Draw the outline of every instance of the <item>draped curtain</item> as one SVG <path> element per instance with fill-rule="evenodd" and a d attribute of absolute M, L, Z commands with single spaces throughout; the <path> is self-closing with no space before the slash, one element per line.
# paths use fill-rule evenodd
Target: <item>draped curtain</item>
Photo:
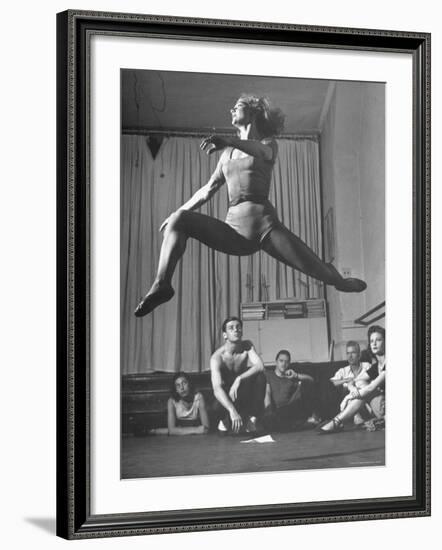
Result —
<path fill-rule="evenodd" d="M 188 137 L 165 138 L 155 158 L 151 154 L 146 136 L 123 135 L 122 141 L 120 276 L 121 306 L 121 355 L 122 375 L 155 371 L 178 371 L 195 372 L 207 370 L 210 356 L 221 343 L 221 323 L 228 315 L 239 315 L 242 302 L 293 298 L 312 298 L 322 296 L 322 285 L 313 279 L 276 261 L 263 252 L 241 258 L 216 252 L 192 239 L 188 240 L 186 252 L 177 267 L 173 280 L 175 297 L 141 320 L 133 315 L 133 310 L 154 280 L 162 238 L 159 228 L 163 220 L 187 200 L 200 187 L 207 182 L 217 163 L 220 154 L 206 155 L 199 148 L 200 139 Z M 280 219 L 287 227 L 299 236 L 321 257 L 322 251 L 318 143 L 312 140 L 296 140 L 280 139 L 278 158 L 274 168 L 270 196 Z M 227 190 L 223 187 L 209 202 L 201 207 L 200 212 L 223 220 L 227 210 Z"/>

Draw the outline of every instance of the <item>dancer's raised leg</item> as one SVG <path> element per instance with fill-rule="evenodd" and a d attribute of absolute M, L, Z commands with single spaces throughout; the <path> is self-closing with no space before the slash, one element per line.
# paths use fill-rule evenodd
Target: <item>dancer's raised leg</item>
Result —
<path fill-rule="evenodd" d="M 179 210 L 169 217 L 167 225 L 165 229 L 156 278 L 150 290 L 138 305 L 134 312 L 136 316 L 140 317 L 148 314 L 159 305 L 170 300 L 174 294 L 171 282 L 177 263 L 184 253 L 188 237 L 197 239 L 211 248 L 228 254 L 241 256 L 252 254 L 258 250 L 258 246 L 240 235 L 227 224 L 214 218 L 196 212 L 184 210 Z"/>
<path fill-rule="evenodd" d="M 297 236 L 289 231 L 286 227 L 281 224 L 273 229 L 265 238 L 261 246 L 268 254 L 287 265 L 319 280 L 329 285 L 333 285 L 338 290 L 345 292 L 360 292 L 366 289 L 366 283 L 359 279 L 342 277 L 333 265 L 323 261 Z"/>

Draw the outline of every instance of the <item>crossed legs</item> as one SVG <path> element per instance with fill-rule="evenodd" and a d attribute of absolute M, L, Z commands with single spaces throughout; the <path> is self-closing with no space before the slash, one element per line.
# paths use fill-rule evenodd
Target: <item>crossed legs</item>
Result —
<path fill-rule="evenodd" d="M 332 419 L 326 423 L 320 428 L 319 433 L 324 434 L 333 433 L 343 428 L 344 422 L 350 419 L 365 406 L 367 402 L 368 402 L 374 416 L 377 420 L 384 419 L 385 415 L 385 394 L 382 393 L 370 398 L 349 400 L 345 408 Z"/>

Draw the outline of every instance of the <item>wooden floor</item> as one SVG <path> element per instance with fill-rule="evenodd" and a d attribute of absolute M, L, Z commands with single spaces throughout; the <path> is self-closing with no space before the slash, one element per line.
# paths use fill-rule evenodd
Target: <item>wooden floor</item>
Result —
<path fill-rule="evenodd" d="M 274 443 L 242 442 L 251 438 L 246 436 L 220 436 L 213 434 L 202 436 L 160 436 L 130 437 L 122 439 L 121 474 L 122 479 L 232 473 L 317 469 L 358 467 L 367 466 L 381 466 L 385 464 L 385 431 L 368 432 L 354 429 L 348 429 L 343 432 L 331 435 L 319 436 L 314 429 L 288 433 L 271 434 Z"/>

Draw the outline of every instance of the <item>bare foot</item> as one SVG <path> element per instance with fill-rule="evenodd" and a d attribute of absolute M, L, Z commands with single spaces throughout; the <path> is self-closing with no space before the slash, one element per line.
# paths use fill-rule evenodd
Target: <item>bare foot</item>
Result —
<path fill-rule="evenodd" d="M 171 285 L 167 283 L 154 283 L 154 284 L 148 293 L 140 302 L 133 313 L 137 317 L 142 317 L 148 314 L 161 304 L 166 302 L 170 300 L 174 295 L 174 291 Z"/>

